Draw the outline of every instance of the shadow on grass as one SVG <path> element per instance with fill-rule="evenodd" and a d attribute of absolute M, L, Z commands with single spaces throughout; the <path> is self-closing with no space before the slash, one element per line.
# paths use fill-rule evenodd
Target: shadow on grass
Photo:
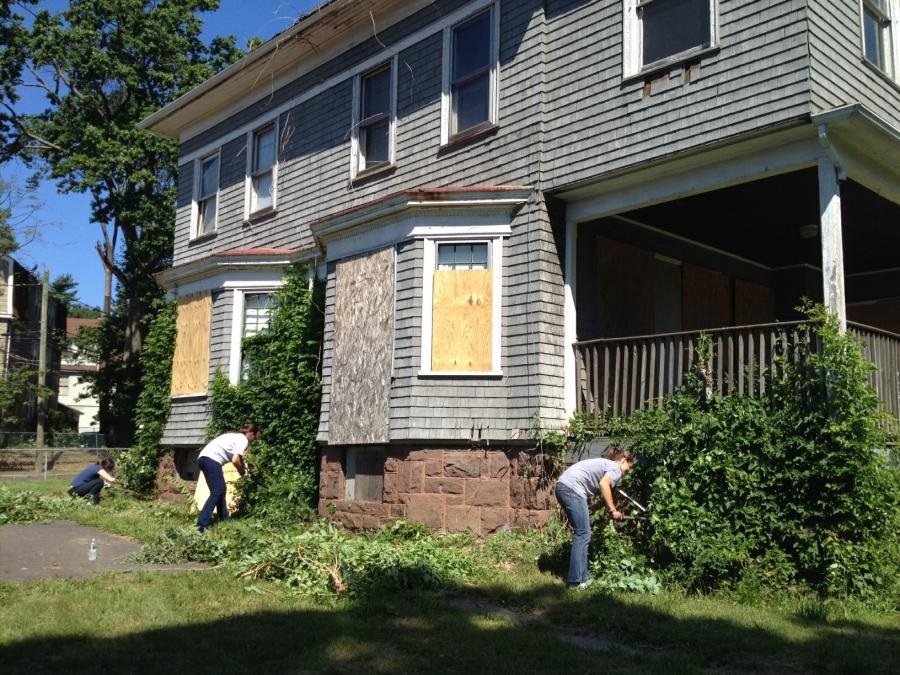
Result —
<path fill-rule="evenodd" d="M 262 611 L 208 621 L 147 630 L 116 637 L 77 636 L 32 638 L 0 646 L 0 662 L 4 673 L 128 672 L 133 673 L 277 673 L 299 672 L 454 673 L 465 672 L 518 673 L 615 672 L 658 673 L 728 672 L 733 673 L 830 672 L 889 673 L 900 660 L 900 631 L 848 621 L 814 624 L 780 615 L 786 626 L 777 633 L 754 625 L 752 616 L 745 621 L 709 616 L 677 616 L 666 610 L 666 598 L 657 599 L 658 606 L 569 591 L 549 581 L 522 593 L 494 586 L 478 596 L 498 605 L 513 606 L 522 613 L 535 609 L 540 618 L 524 621 L 494 611 L 487 602 L 474 611 L 455 609 L 447 603 L 448 593 L 410 592 L 384 594 L 349 606 L 285 609 L 282 601 L 278 611 Z M 590 635 L 602 636 L 613 646 L 604 652 L 578 646 L 559 638 Z M 153 616 L 134 617 L 136 625 L 153 624 Z"/>

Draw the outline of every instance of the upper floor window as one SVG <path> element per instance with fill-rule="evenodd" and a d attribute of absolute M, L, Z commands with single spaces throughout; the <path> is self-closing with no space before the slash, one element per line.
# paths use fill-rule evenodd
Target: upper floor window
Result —
<path fill-rule="evenodd" d="M 862 0 L 862 18 L 863 52 L 866 59 L 876 67 L 890 76 L 895 76 L 896 58 L 893 31 L 894 18 L 899 12 L 896 0 Z"/>
<path fill-rule="evenodd" d="M 354 162 L 352 171 L 354 176 L 358 174 L 392 164 L 394 151 L 393 146 L 396 102 L 396 58 L 394 60 L 358 77 L 355 83 L 354 109 L 356 118 L 354 126 L 353 141 Z"/>
<path fill-rule="evenodd" d="M 713 46 L 716 42 L 716 0 L 624 0 L 625 14 L 624 20 L 625 44 L 624 75 L 629 76 L 688 57 L 703 49 Z"/>
<path fill-rule="evenodd" d="M 198 164 L 198 174 L 196 192 L 197 213 L 195 227 L 195 236 L 201 236 L 215 231 L 217 215 L 217 202 L 219 179 L 219 165 L 220 161 L 219 152 L 215 154 L 201 159 Z"/>
<path fill-rule="evenodd" d="M 497 9 L 492 3 L 488 8 L 459 24 L 445 31 L 444 56 L 444 95 L 443 99 L 444 125 L 441 142 L 446 143 L 451 137 L 483 125 L 497 123 L 497 79 L 499 55 L 497 32 Z"/>
<path fill-rule="evenodd" d="M 254 214 L 275 208 L 275 197 L 277 158 L 277 131 L 276 126 L 274 122 L 252 132 L 250 140 L 250 149 L 248 179 L 248 200 L 246 211 L 248 217 Z"/>

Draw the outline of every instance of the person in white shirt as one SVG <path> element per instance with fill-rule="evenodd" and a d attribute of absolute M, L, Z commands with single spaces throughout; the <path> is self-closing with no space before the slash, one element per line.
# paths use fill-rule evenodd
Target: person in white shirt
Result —
<path fill-rule="evenodd" d="M 249 446 L 259 435 L 256 423 L 248 423 L 235 432 L 229 432 L 221 435 L 210 441 L 201 451 L 198 457 L 198 465 L 205 478 L 210 494 L 199 514 L 197 526 L 199 531 L 203 532 L 213 524 L 212 511 L 217 510 L 219 520 L 228 520 L 229 516 L 226 501 L 226 483 L 222 466 L 227 463 L 232 463 L 241 475 L 246 475 L 247 467 L 244 456 Z"/>

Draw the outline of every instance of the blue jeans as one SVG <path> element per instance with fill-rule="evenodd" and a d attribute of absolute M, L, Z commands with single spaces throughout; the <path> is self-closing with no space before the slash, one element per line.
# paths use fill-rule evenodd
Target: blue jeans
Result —
<path fill-rule="evenodd" d="M 226 500 L 226 484 L 222 467 L 218 462 L 207 457 L 201 457 L 198 461 L 198 465 L 205 478 L 210 494 L 199 514 L 198 521 L 198 528 L 202 531 L 211 526 L 213 509 L 217 509 L 220 520 L 227 520 L 229 516 Z"/>
<path fill-rule="evenodd" d="M 571 585 L 576 585 L 588 580 L 588 553 L 591 536 L 590 518 L 587 498 L 579 494 L 569 487 L 561 483 L 557 483 L 555 492 L 557 498 L 574 530 L 567 581 Z"/>

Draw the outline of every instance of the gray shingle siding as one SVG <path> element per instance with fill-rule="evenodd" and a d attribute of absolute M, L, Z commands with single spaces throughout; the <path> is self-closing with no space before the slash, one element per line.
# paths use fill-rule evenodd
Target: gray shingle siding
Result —
<path fill-rule="evenodd" d="M 863 59 L 862 50 L 860 4 L 855 0 L 823 0 L 819 2 L 811 2 L 809 8 L 809 36 L 811 84 L 811 100 L 813 113 L 858 102 L 895 127 L 900 127 L 900 86 Z M 892 40 L 900 40 L 900 36 L 895 32 Z M 894 66 L 900 70 L 900 63 Z"/>

